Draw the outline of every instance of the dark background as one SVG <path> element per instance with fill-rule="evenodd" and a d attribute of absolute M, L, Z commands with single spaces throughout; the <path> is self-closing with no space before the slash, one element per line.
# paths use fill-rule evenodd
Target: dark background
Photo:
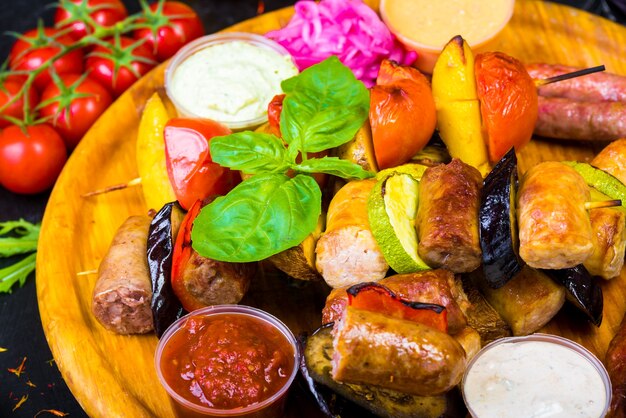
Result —
<path fill-rule="evenodd" d="M 14 417 L 55 416 L 49 410 L 55 410 L 73 417 L 81 417 L 85 415 L 64 382 L 55 364 L 44 336 L 38 312 L 34 273 L 22 288 L 14 288 L 13 294 L 0 294 L 0 417 Z M 4 7 L 0 7 L 0 60 L 5 60 L 14 39 L 3 32 L 23 32 L 36 26 L 39 18 L 50 24 L 54 10 L 51 0 L 23 0 L 17 1 L 1 0 Z M 210 33 L 257 15 L 259 0 L 186 0 L 203 18 L 206 33 Z M 48 194 L 25 196 L 13 194 L 0 187 L 0 221 L 23 218 L 33 222 L 40 222 L 46 205 Z M 626 25 L 626 0 L 558 0 L 557 2 L 584 9 Z M 295 0 L 265 0 L 263 3 L 267 12 L 293 4 Z M 138 11 L 140 3 L 136 0 L 123 0 L 131 14 Z M 20 378 L 7 369 L 18 367 L 24 358 L 25 366 Z M 23 396 L 29 397 L 18 409 L 12 411 Z M 0 268 L 12 260 L 0 260 Z"/>

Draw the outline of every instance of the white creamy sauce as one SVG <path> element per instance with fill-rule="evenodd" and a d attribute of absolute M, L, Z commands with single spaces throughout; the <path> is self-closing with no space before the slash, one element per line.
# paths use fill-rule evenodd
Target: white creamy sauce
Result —
<path fill-rule="evenodd" d="M 288 55 L 283 55 L 273 50 L 242 41 L 232 41 L 210 46 L 195 53 L 183 61 L 176 69 L 172 77 L 171 86 L 172 93 L 183 107 L 200 117 L 204 117 L 223 122 L 235 122 L 251 120 L 266 115 L 268 104 L 274 96 L 282 92 L 280 82 L 297 74 L 297 69 Z"/>
<path fill-rule="evenodd" d="M 466 401 L 473 411 L 476 417 L 485 418 L 517 417 L 530 418 L 574 418 L 579 417 L 600 418 L 607 401 L 604 383 L 597 369 L 581 355 L 566 347 L 542 341 L 526 341 L 514 343 L 505 343 L 493 347 L 482 354 L 472 366 L 465 379 L 464 392 Z"/>

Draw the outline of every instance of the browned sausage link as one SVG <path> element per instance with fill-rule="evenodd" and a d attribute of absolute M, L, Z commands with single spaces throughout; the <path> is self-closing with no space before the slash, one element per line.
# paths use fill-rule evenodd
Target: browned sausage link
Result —
<path fill-rule="evenodd" d="M 454 338 L 433 328 L 415 322 L 393 318 L 382 314 L 347 307 L 341 321 L 337 323 L 335 331 L 332 376 L 336 381 L 377 385 L 407 393 L 426 396 L 444 393 L 459 383 L 466 365 L 466 356 L 463 348 Z"/>
<path fill-rule="evenodd" d="M 234 263 L 217 261 L 199 255 L 196 251 L 192 251 L 190 258 L 182 274 L 182 280 L 188 292 L 205 305 L 234 304 L 239 303 L 247 291 L 250 282 L 257 270 L 257 263 Z"/>
<path fill-rule="evenodd" d="M 612 388 L 612 397 L 611 406 L 607 418 L 626 418 L 626 316 L 625 316 L 616 334 L 610 343 L 605 358 L 605 364 L 611 380 Z"/>
<path fill-rule="evenodd" d="M 589 217 L 584 205 L 590 198 L 590 191 L 584 179 L 574 169 L 559 162 L 544 162 L 529 168 L 520 181 L 517 211 L 518 222 L 519 252 L 522 259 L 531 267 L 546 269 L 560 269 L 573 267 L 584 262 L 593 252 L 592 232 Z"/>
<path fill-rule="evenodd" d="M 453 159 L 451 163 L 428 168 L 421 179 L 419 191 L 419 204 L 416 224 L 419 240 L 418 252 L 420 256 L 429 266 L 445 268 L 456 273 L 471 272 L 481 264 L 481 250 L 479 241 L 478 216 L 482 178 L 479 171 L 457 159 Z"/>
<path fill-rule="evenodd" d="M 119 334 L 145 333 L 153 330 L 152 312 L 150 305 L 152 294 L 151 283 L 147 261 L 147 239 L 151 218 L 147 216 L 130 216 L 118 229 L 111 243 L 107 253 L 100 264 L 98 272 L 98 278 L 93 292 L 92 309 L 93 314 L 104 327 Z"/>
<path fill-rule="evenodd" d="M 611 174 L 623 183 L 626 183 L 626 138 L 622 138 L 612 142 L 602 149 L 591 162 L 593 166 L 603 170 Z"/>
<path fill-rule="evenodd" d="M 398 274 L 384 278 L 378 282 L 391 290 L 402 298 L 411 301 L 437 304 L 445 307 L 447 312 L 449 334 L 455 334 L 463 329 L 467 323 L 466 319 L 459 305 L 463 304 L 470 305 L 462 290 L 457 288 L 461 285 L 456 281 L 453 273 L 447 270 L 439 269 L 423 272 L 404 274 Z M 348 302 L 347 287 L 335 289 L 328 295 L 325 306 L 322 311 L 322 323 L 326 324 L 340 319 Z"/>
<path fill-rule="evenodd" d="M 316 244 L 316 267 L 328 285 L 334 288 L 355 284 L 367 281 L 376 281 L 384 278 L 389 267 L 371 232 L 368 217 L 367 204 L 370 193 L 376 183 L 374 179 L 351 181 L 342 187 L 332 199 L 328 208 L 326 230 Z"/>
<path fill-rule="evenodd" d="M 538 96 L 538 117 L 533 134 L 548 138 L 561 139 L 600 141 L 609 141 L 626 136 L 626 102 L 579 102 L 564 98 L 551 98 Z"/>
<path fill-rule="evenodd" d="M 626 102 L 626 77 L 615 74 L 604 72 L 599 72 L 578 77 L 541 86 L 538 90 L 539 94 L 546 97 L 559 97 L 568 98 L 574 101 L 590 101 L 594 102 L 609 101 L 619 101 Z M 526 68 L 531 77 L 536 80 L 542 80 L 555 76 L 583 69 L 582 68 L 560 65 L 554 65 L 539 63 L 527 65 Z"/>

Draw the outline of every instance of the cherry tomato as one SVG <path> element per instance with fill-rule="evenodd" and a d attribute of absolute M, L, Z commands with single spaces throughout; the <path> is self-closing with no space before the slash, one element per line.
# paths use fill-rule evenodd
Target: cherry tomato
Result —
<path fill-rule="evenodd" d="M 175 1 L 159 1 L 150 5 L 149 9 L 143 11 L 144 18 L 139 22 L 149 25 L 149 27 L 138 29 L 133 34 L 134 39 L 145 39 L 147 44 L 152 50 L 159 61 L 163 61 L 172 56 L 185 44 L 203 35 L 204 31 L 202 21 L 193 9 L 187 5 L 183 3 Z"/>
<path fill-rule="evenodd" d="M 164 134 L 167 170 L 178 201 L 184 209 L 188 210 L 196 200 L 201 200 L 212 195 L 224 195 L 242 180 L 239 173 L 212 162 L 209 150 L 209 140 L 216 136 L 226 135 L 231 132 L 226 126 L 210 120 L 175 118 L 168 121 L 164 130 Z"/>
<path fill-rule="evenodd" d="M 110 27 L 127 17 L 128 13 L 123 3 L 119 0 L 61 0 L 55 13 L 54 20 L 55 27 L 60 28 L 71 28 L 69 34 L 73 39 L 78 40 L 89 34 L 93 33 L 94 28 L 92 24 L 86 23 L 91 20 L 98 25 L 106 27 Z"/>
<path fill-rule="evenodd" d="M 29 30 L 20 38 L 15 42 L 9 54 L 9 66 L 11 70 L 31 72 L 37 69 L 61 51 L 61 45 L 66 46 L 71 46 L 75 41 L 67 35 L 59 35 L 59 30 L 52 28 L 42 28 Z M 80 49 L 76 49 L 60 57 L 55 60 L 53 66 L 57 74 L 62 74 L 72 72 L 83 72 L 83 53 Z M 41 73 L 35 78 L 34 83 L 37 89 L 41 90 L 50 82 L 51 78 L 49 70 Z"/>
<path fill-rule="evenodd" d="M 45 88 L 42 94 L 41 101 L 44 105 L 40 110 L 40 116 L 50 118 L 49 121 L 62 136 L 69 150 L 74 149 L 87 131 L 112 102 L 112 97 L 108 90 L 94 80 L 77 74 L 64 74 L 60 79 L 65 88 L 61 89 L 56 83 L 52 82 Z"/>
<path fill-rule="evenodd" d="M 146 45 L 127 37 L 122 36 L 112 39 L 105 40 L 109 45 L 98 45 L 94 49 L 88 56 L 86 60 L 86 68 L 89 72 L 89 76 L 103 85 L 116 97 L 120 95 L 136 81 L 156 65 L 156 60 L 150 48 Z"/>
<path fill-rule="evenodd" d="M 33 194 L 45 191 L 53 186 L 67 159 L 67 153 L 65 145 L 60 135 L 48 123 L 24 127 L 25 131 L 13 124 L 5 129 L 0 137 L 0 184 L 10 191 L 23 194 Z"/>
<path fill-rule="evenodd" d="M 17 80 L 7 79 L 0 88 L 0 129 L 8 126 L 12 123 L 3 117 L 6 116 L 22 120 L 24 116 L 24 97 L 23 95 L 16 99 L 13 103 L 9 104 L 9 103 L 21 90 L 23 83 Z M 26 95 L 28 100 L 29 108 L 34 109 L 38 102 L 39 98 L 35 88 L 30 87 Z"/>

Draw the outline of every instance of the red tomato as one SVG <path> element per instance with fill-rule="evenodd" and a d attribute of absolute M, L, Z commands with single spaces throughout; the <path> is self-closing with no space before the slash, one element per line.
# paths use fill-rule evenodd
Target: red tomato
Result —
<path fill-rule="evenodd" d="M 60 28 L 71 28 L 69 35 L 76 40 L 78 40 L 89 34 L 93 33 L 94 25 L 84 23 L 90 19 L 99 26 L 110 27 L 127 17 L 128 13 L 123 3 L 119 0 L 61 0 L 55 13 L 54 20 L 55 27 Z"/>
<path fill-rule="evenodd" d="M 12 125 L 4 129 L 0 138 L 0 183 L 7 189 L 16 193 L 33 194 L 45 191 L 53 186 L 67 159 L 67 153 L 65 145 L 60 135 L 48 123 L 25 127 L 25 132 L 18 126 Z"/>
<path fill-rule="evenodd" d="M 120 95 L 143 75 L 153 68 L 156 64 L 155 58 L 150 48 L 146 45 L 127 37 L 119 37 L 119 38 L 106 40 L 109 46 L 101 45 L 96 46 L 86 59 L 86 68 L 89 73 L 90 77 L 99 82 L 104 86 L 116 97 Z"/>
<path fill-rule="evenodd" d="M 228 135 L 230 131 L 226 126 L 210 120 L 175 118 L 169 120 L 166 125 L 164 131 L 166 162 L 169 177 L 178 201 L 184 209 L 188 210 L 196 200 L 201 200 L 212 195 L 224 195 L 240 182 L 241 178 L 239 173 L 212 162 L 209 150 L 209 140 L 216 136 Z"/>
<path fill-rule="evenodd" d="M 22 120 L 24 116 L 24 95 L 21 96 L 12 103 L 8 104 L 21 90 L 23 82 L 15 81 L 9 79 L 4 82 L 0 88 L 0 129 L 11 125 L 10 121 L 3 118 L 6 116 Z M 29 109 L 34 109 L 38 102 L 38 94 L 34 88 L 30 88 L 26 95 L 28 99 Z"/>
<path fill-rule="evenodd" d="M 108 90 L 97 82 L 93 80 L 77 74 L 66 74 L 59 77 L 66 88 L 62 90 L 52 81 L 42 92 L 41 102 L 46 104 L 40 110 L 40 116 L 50 118 L 49 121 L 62 136 L 69 150 L 74 149 L 83 136 L 91 126 L 113 101 L 112 97 Z"/>
<path fill-rule="evenodd" d="M 268 105 L 268 114 L 269 132 L 279 137 L 282 137 L 280 130 L 280 116 L 282 112 L 284 97 L 285 99 L 285 94 L 278 94 L 280 95 L 275 95 Z"/>
<path fill-rule="evenodd" d="M 9 55 L 9 66 L 11 70 L 31 72 L 37 69 L 61 51 L 59 44 L 66 46 L 71 46 L 75 41 L 67 35 L 59 35 L 58 29 L 48 28 L 37 28 L 26 32 L 14 44 Z M 55 60 L 53 66 L 57 74 L 62 74 L 72 72 L 83 72 L 83 53 L 81 49 L 77 49 L 60 57 Z M 37 89 L 41 90 L 49 83 L 51 79 L 49 71 L 42 71 L 35 79 L 34 84 Z"/>
<path fill-rule="evenodd" d="M 159 61 L 163 61 L 172 56 L 185 44 L 203 35 L 204 31 L 203 25 L 201 20 L 194 10 L 189 6 L 183 3 L 175 1 L 159 1 L 150 5 L 149 9 L 143 11 L 144 18 L 140 22 L 150 25 L 150 27 L 138 29 L 133 34 L 134 39 L 145 39 L 147 44 L 155 54 Z"/>

